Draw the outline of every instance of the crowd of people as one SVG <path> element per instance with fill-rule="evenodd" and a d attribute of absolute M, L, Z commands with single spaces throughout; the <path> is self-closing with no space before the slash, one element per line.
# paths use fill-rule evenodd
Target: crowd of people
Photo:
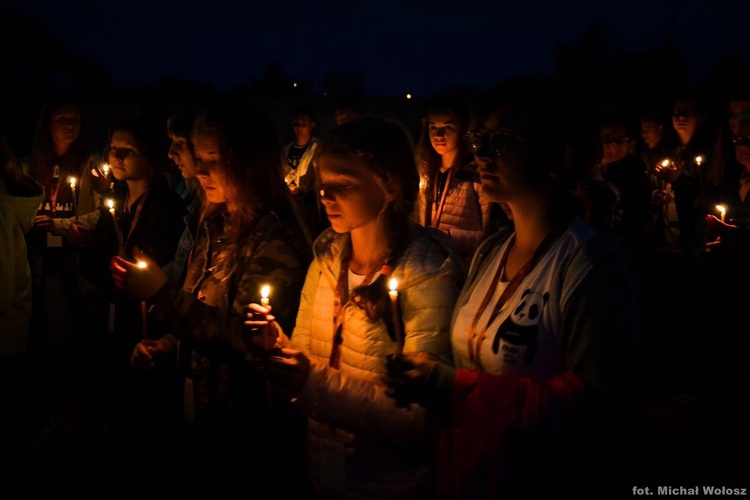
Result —
<path fill-rule="evenodd" d="M 660 106 L 638 108 L 598 102 L 593 115 L 578 113 L 581 98 L 555 77 L 530 75 L 509 78 L 472 101 L 447 93 L 425 103 L 418 137 L 397 117 L 363 112 L 348 102 L 335 111 L 335 126 L 320 131 L 312 105 L 294 107 L 288 144 L 265 106 L 226 95 L 173 108 L 164 123 L 135 112 L 112 121 L 104 144 L 89 147 L 82 104 L 70 96 L 52 97 L 41 111 L 31 151 L 24 157 L 0 141 L 0 378 L 3 487 L 12 499 L 68 490 L 82 497 L 164 495 L 170 498 L 236 498 L 277 489 L 296 498 L 597 498 L 625 498 L 635 486 L 705 484 L 741 487 L 741 463 L 721 459 L 726 449 L 748 445 L 742 380 L 747 380 L 747 344 L 741 325 L 750 221 L 750 85 L 713 97 L 688 88 Z M 721 101 L 719 113 L 707 103 Z"/>

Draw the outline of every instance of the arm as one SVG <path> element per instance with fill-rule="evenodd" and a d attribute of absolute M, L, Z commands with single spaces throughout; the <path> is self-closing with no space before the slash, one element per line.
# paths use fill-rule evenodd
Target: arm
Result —
<path fill-rule="evenodd" d="M 638 315 L 632 281 L 618 255 L 605 253 L 594 258 L 593 266 L 583 275 L 573 265 L 564 277 L 564 283 L 580 282 L 568 296 L 555 298 L 561 303 L 561 344 L 563 360 L 563 372 L 547 380 L 539 381 L 458 370 L 452 393 L 453 425 L 463 427 L 471 434 L 471 429 L 481 429 L 480 435 L 473 436 L 477 445 L 483 445 L 488 429 L 493 439 L 499 440 L 509 428 L 532 429 L 550 429 L 552 425 L 573 424 L 583 419 L 601 424 L 609 422 L 595 417 L 622 415 L 635 395 L 638 384 Z M 595 248 L 589 250 L 589 254 L 601 253 Z"/>
<path fill-rule="evenodd" d="M 211 343 L 219 343 L 238 353 L 246 353 L 246 348 L 241 336 L 241 330 L 244 326 L 247 304 L 258 301 L 260 297 L 260 287 L 269 284 L 272 290 L 271 301 L 275 316 L 283 328 L 289 328 L 289 319 L 296 310 L 306 263 L 301 255 L 295 253 L 283 237 L 284 232 L 269 236 L 247 255 L 240 258 L 233 278 L 226 279 L 226 283 L 233 282 L 232 289 L 225 289 L 221 291 L 226 299 L 232 299 L 223 307 L 210 305 L 168 282 L 157 295 L 150 316 L 166 326 L 179 339 L 197 345 Z"/>
<path fill-rule="evenodd" d="M 429 431 L 431 423 L 422 407 L 415 405 L 400 409 L 386 393 L 387 387 L 378 380 L 357 376 L 356 371 L 332 369 L 328 365 L 327 360 L 312 359 L 309 379 L 296 403 L 315 418 L 345 429 L 374 437 L 386 435 L 393 439 L 406 442 L 423 440 Z M 459 292 L 459 286 L 453 277 L 445 275 L 425 280 L 413 287 L 400 291 L 399 298 L 405 333 L 405 348 L 424 351 L 446 359 L 450 357 L 449 328 L 452 309 Z"/>

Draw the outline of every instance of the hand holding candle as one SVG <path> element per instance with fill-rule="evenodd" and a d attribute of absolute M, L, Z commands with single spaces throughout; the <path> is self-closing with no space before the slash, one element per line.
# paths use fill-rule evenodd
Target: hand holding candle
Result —
<path fill-rule="evenodd" d="M 399 354 L 403 351 L 404 341 L 401 325 L 400 310 L 398 304 L 398 293 L 397 289 L 398 285 L 398 281 L 396 278 L 392 278 L 389 282 L 389 294 L 391 302 L 392 317 L 395 335 Z"/>
<path fill-rule="evenodd" d="M 725 222 L 725 218 L 727 210 L 727 209 L 726 205 L 721 204 L 717 204 L 715 207 L 716 210 L 720 212 L 720 220 L 723 224 Z"/>

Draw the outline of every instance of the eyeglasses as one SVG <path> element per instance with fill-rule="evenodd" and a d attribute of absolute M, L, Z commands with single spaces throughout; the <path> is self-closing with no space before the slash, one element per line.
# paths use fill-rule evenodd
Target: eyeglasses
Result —
<path fill-rule="evenodd" d="M 627 137 L 614 137 L 612 138 L 602 138 L 602 144 L 607 146 L 622 145 L 627 143 L 631 141 L 631 138 Z"/>
<path fill-rule="evenodd" d="M 509 150 L 512 143 L 518 141 L 522 136 L 505 131 L 482 132 L 474 130 L 466 132 L 464 136 L 464 140 L 468 149 L 474 154 L 490 158 L 500 156 Z"/>
<path fill-rule="evenodd" d="M 110 147 L 108 154 L 113 157 L 123 162 L 128 156 L 132 154 L 136 154 L 135 150 L 128 148 L 122 148 Z"/>
<path fill-rule="evenodd" d="M 689 118 L 697 115 L 698 111 L 694 108 L 690 107 L 691 108 L 675 108 L 673 111 L 673 117 L 684 117 Z"/>
<path fill-rule="evenodd" d="M 749 146 L 750 144 L 750 136 L 735 136 L 732 140 L 733 143 L 737 146 Z"/>

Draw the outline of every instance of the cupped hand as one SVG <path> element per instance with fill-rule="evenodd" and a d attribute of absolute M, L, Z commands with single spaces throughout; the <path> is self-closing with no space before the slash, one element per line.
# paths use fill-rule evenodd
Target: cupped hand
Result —
<path fill-rule="evenodd" d="M 271 382 L 274 394 L 288 400 L 298 397 L 306 384 L 309 377 L 310 368 L 311 364 L 309 358 L 302 351 L 291 348 L 278 348 L 266 359 L 265 370 Z"/>
<path fill-rule="evenodd" d="M 131 355 L 130 366 L 136 371 L 143 373 L 151 373 L 159 359 L 164 357 L 172 351 L 163 343 L 157 340 L 149 339 L 144 339 L 136 345 Z"/>
<path fill-rule="evenodd" d="M 419 403 L 423 401 L 430 376 L 438 363 L 437 357 L 421 352 L 406 352 L 401 354 L 392 355 L 388 357 L 386 364 L 387 375 L 382 380 L 388 388 L 386 392 L 389 397 L 395 399 L 398 407 L 406 407 L 412 403 Z"/>
<path fill-rule="evenodd" d="M 152 298 L 164 285 L 169 280 L 163 272 L 158 264 L 137 248 L 134 251 L 134 255 L 137 261 L 141 261 L 145 263 L 147 267 L 140 267 L 136 264 L 118 256 L 113 257 L 110 264 L 110 271 L 116 288 L 124 292 L 130 296 L 142 300 L 147 300 Z"/>
<path fill-rule="evenodd" d="M 265 307 L 255 303 L 250 303 L 247 307 L 246 319 L 244 322 L 244 328 L 242 334 L 245 345 L 250 353 L 257 356 L 261 356 L 271 349 L 281 346 L 281 339 L 286 337 L 280 327 L 275 321 L 275 317 L 271 314 L 272 306 Z"/>

